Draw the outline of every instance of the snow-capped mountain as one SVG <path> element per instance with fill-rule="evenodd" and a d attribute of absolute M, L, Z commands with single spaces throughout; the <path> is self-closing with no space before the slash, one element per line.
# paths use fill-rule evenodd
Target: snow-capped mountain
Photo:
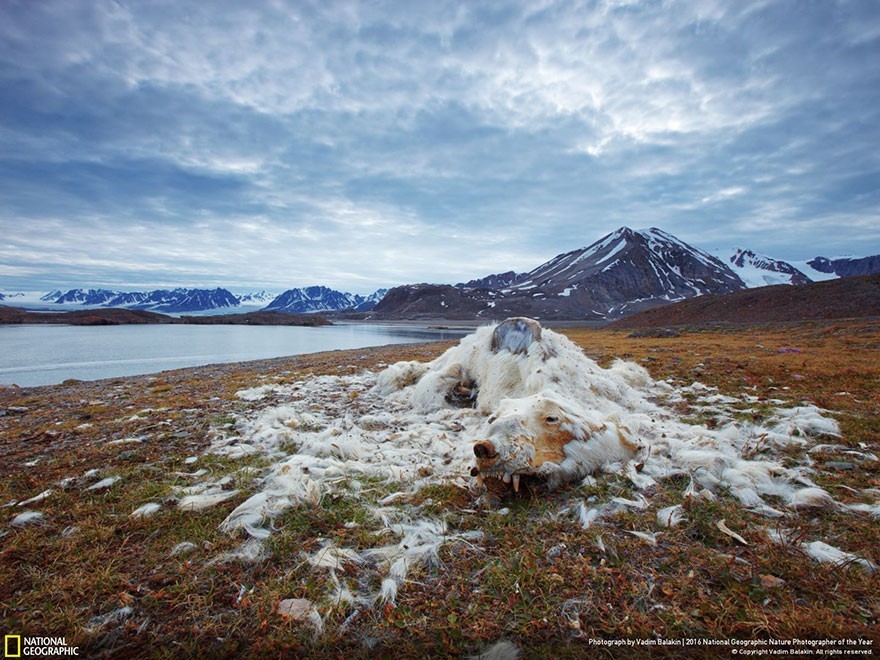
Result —
<path fill-rule="evenodd" d="M 638 231 L 623 226 L 587 247 L 561 254 L 514 280 L 510 285 L 494 290 L 483 287 L 461 288 L 439 285 L 414 285 L 392 289 L 375 309 L 377 315 L 392 318 L 418 318 L 432 315 L 447 318 L 501 318 L 512 315 L 526 315 L 549 319 L 605 319 L 668 302 L 710 293 L 725 293 L 746 288 L 745 283 L 722 261 L 657 228 Z"/>
<path fill-rule="evenodd" d="M 45 307 L 45 303 L 41 300 L 41 296 L 47 295 L 40 291 L 19 291 L 5 290 L 0 293 L 0 300 L 4 305 L 16 307 L 32 306 L 37 307 Z M 55 296 L 60 295 L 61 291 L 55 291 Z"/>
<path fill-rule="evenodd" d="M 381 288 L 365 297 L 354 294 L 355 299 L 360 299 L 360 302 L 354 307 L 355 311 L 368 311 L 374 308 L 384 297 L 388 293 L 388 288 Z"/>
<path fill-rule="evenodd" d="M 253 306 L 264 307 L 275 299 L 279 295 L 276 293 L 271 293 L 264 290 L 257 292 L 253 292 L 237 295 L 240 305 L 245 306 Z"/>
<path fill-rule="evenodd" d="M 105 289 L 72 289 L 65 292 L 60 292 L 53 300 L 48 298 L 49 294 L 42 299 L 60 305 L 67 304 L 71 304 L 93 306 L 102 306 L 107 305 L 109 301 L 123 294 L 119 292 Z"/>
<path fill-rule="evenodd" d="M 364 311 L 372 309 L 375 305 L 386 293 L 386 289 L 381 289 L 368 296 L 337 291 L 323 286 L 312 286 L 301 288 L 289 289 L 274 299 L 265 309 L 269 311 L 277 311 L 291 313 L 306 313 L 347 310 Z"/>
<path fill-rule="evenodd" d="M 255 311 L 263 309 L 296 313 L 345 310 L 365 311 L 371 309 L 383 297 L 387 290 L 381 289 L 367 296 L 336 291 L 323 287 L 307 287 L 299 289 L 291 289 L 280 295 L 263 290 L 236 295 L 223 288 L 211 289 L 178 288 L 171 290 L 133 291 L 118 291 L 107 289 L 71 289 L 66 291 L 54 290 L 45 294 L 32 294 L 20 303 L 28 307 L 49 309 L 59 305 L 78 308 L 115 307 L 170 313 L 222 313 Z M 6 304 L 17 304 L 10 296 L 23 294 L 2 293 L 6 298 Z"/>
<path fill-rule="evenodd" d="M 812 271 L 831 276 L 846 277 L 851 276 L 868 275 L 880 272 L 880 254 L 862 258 L 844 258 L 830 259 L 823 257 L 817 257 L 805 263 Z"/>
<path fill-rule="evenodd" d="M 60 305 L 73 305 L 91 307 L 120 307 L 168 313 L 191 312 L 229 308 L 239 306 L 238 298 L 225 289 L 217 288 L 212 290 L 178 288 L 171 290 L 158 290 L 138 292 L 123 292 L 104 289 L 72 289 L 64 293 L 56 292 L 43 296 L 41 300 Z"/>
<path fill-rule="evenodd" d="M 772 258 L 747 249 L 736 248 L 730 253 L 716 253 L 742 280 L 750 288 L 784 284 L 796 285 L 807 284 L 813 280 L 790 263 Z"/>
<path fill-rule="evenodd" d="M 587 247 L 560 255 L 521 277 L 508 289 L 501 289 L 506 293 L 530 293 L 537 288 L 545 295 L 592 297 L 598 302 L 614 303 L 655 298 L 665 300 L 681 299 L 708 293 L 721 293 L 744 288 L 744 283 L 720 260 L 657 228 L 638 231 L 623 227 Z"/>

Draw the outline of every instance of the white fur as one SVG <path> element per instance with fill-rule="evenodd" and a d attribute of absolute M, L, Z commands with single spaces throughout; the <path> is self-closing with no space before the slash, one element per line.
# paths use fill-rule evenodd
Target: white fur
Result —
<path fill-rule="evenodd" d="M 23 527 L 29 525 L 43 522 L 46 516 L 43 512 L 35 511 L 24 511 L 13 518 L 9 524 L 14 527 Z"/>
<path fill-rule="evenodd" d="M 604 370 L 564 336 L 545 329 L 523 354 L 491 350 L 492 326 L 478 329 L 431 363 L 402 362 L 380 372 L 316 377 L 291 385 L 263 386 L 240 397 L 255 409 L 239 416 L 234 428 L 220 430 L 210 451 L 231 457 L 258 453 L 271 459 L 249 498 L 230 512 L 220 528 L 229 533 L 246 533 L 253 543 L 243 555 L 251 555 L 273 531 L 273 520 L 291 506 L 319 506 L 326 496 L 359 498 L 394 541 L 359 551 L 328 546 L 308 560 L 316 569 L 330 572 L 332 602 L 394 603 L 414 566 L 437 563 L 443 543 L 477 541 L 478 533 L 451 533 L 441 521 L 420 517 L 419 510 L 406 504 L 410 493 L 441 481 L 470 487 L 469 471 L 474 464 L 474 441 L 528 435 L 524 430 L 547 400 L 561 407 L 559 426 L 573 435 L 559 463 L 548 462 L 540 471 L 552 482 L 579 479 L 592 472 L 619 472 L 640 491 L 631 498 L 577 505 L 571 510 L 584 528 L 634 505 L 645 508 L 660 479 L 687 474 L 692 481 L 683 497 L 711 499 L 729 490 L 746 507 L 769 516 L 784 514 L 766 504 L 764 497 L 777 497 L 795 509 L 828 501 L 807 478 L 808 467 L 786 468 L 775 460 L 773 447 L 836 434 L 836 423 L 814 407 L 801 407 L 792 412 L 781 410 L 765 425 L 734 421 L 733 412 L 755 402 L 747 397 L 725 397 L 698 382 L 684 389 L 653 381 L 639 365 L 618 360 Z M 220 503 L 235 494 L 229 483 L 207 482 L 179 490 L 185 496 L 177 506 L 195 509 Z M 689 405 L 710 409 L 718 421 L 716 429 L 682 422 L 672 407 L 686 397 Z M 335 572 L 341 562 L 356 571 L 376 571 L 378 589 L 370 593 L 342 583 Z M 449 389 L 458 384 L 476 386 L 475 408 L 458 408 L 446 401 Z M 659 527 L 674 526 L 682 510 L 674 505 L 656 513 Z M 511 462 L 528 461 L 529 447 L 512 444 L 504 450 Z M 621 437 L 643 447 L 633 461 L 622 454 Z M 865 513 L 877 515 L 875 505 L 862 505 Z M 281 399 L 284 404 L 267 406 L 261 401 Z"/>
<path fill-rule="evenodd" d="M 139 517 L 144 518 L 154 516 L 161 508 L 161 504 L 153 502 L 142 505 L 134 510 L 130 515 L 130 517 L 138 518 Z"/>
<path fill-rule="evenodd" d="M 505 640 L 500 640 L 476 656 L 470 656 L 470 660 L 518 660 L 522 654 L 519 648 L 512 642 Z"/>

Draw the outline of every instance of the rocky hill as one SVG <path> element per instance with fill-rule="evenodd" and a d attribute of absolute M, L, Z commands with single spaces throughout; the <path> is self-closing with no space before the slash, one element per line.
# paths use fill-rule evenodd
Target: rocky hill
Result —
<path fill-rule="evenodd" d="M 610 323 L 609 328 L 643 328 L 721 323 L 742 324 L 828 319 L 858 318 L 880 316 L 880 273 L 867 276 L 851 277 L 808 284 L 796 287 L 781 285 L 740 291 L 724 295 L 708 295 L 649 310 Z"/>
<path fill-rule="evenodd" d="M 174 317 L 154 312 L 121 308 L 105 308 L 56 312 L 33 312 L 0 304 L 0 324 L 59 324 L 89 326 L 143 324 L 254 325 L 322 326 L 332 324 L 324 317 L 317 314 L 300 315 L 261 311 L 242 314 L 223 314 L 219 315 Z"/>

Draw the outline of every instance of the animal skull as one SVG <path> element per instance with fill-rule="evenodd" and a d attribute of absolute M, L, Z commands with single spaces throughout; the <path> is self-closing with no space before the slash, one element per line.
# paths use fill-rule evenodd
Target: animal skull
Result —
<path fill-rule="evenodd" d="M 519 491 L 520 477 L 524 475 L 544 477 L 553 485 L 578 475 L 585 475 L 606 463 L 630 459 L 638 449 L 626 431 L 610 421 L 601 421 L 598 413 L 580 413 L 562 397 L 549 393 L 540 393 L 529 397 L 502 400 L 496 413 L 489 418 L 485 437 L 472 445 L 477 464 L 471 474 L 479 479 L 499 479 L 506 483 L 512 483 L 514 491 Z"/>

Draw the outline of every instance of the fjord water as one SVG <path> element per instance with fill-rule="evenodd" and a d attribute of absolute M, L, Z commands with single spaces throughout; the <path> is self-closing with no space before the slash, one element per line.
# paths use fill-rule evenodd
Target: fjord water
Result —
<path fill-rule="evenodd" d="M 409 343 L 459 338 L 465 331 L 451 330 L 434 330 L 418 327 L 358 324 L 339 324 L 319 327 L 220 325 L 130 325 L 89 327 L 52 325 L 0 325 L 0 384 L 15 384 L 22 387 L 61 383 L 68 379 L 91 380 L 154 373 L 166 370 L 217 363 L 237 362 L 333 350 L 341 350 L 400 343 Z"/>

